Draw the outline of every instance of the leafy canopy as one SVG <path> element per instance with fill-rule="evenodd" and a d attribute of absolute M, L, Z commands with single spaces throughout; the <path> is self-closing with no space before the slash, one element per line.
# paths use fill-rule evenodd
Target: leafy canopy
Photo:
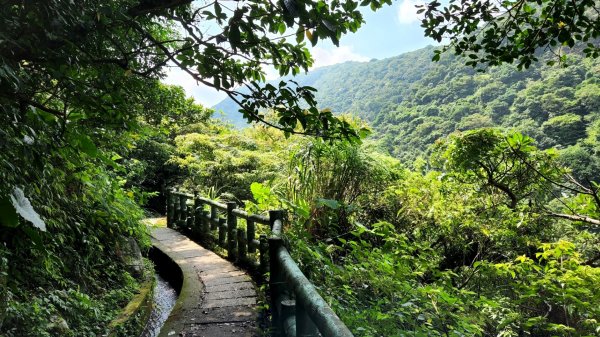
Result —
<path fill-rule="evenodd" d="M 561 52 L 561 48 L 566 47 L 572 48 L 577 45 L 583 46 L 583 52 L 589 57 L 598 57 L 600 50 L 597 40 L 600 35 L 600 25 L 599 16 L 600 4 L 594 0 L 575 1 L 557 0 L 512 0 L 500 1 L 452 0 L 444 7 L 440 1 L 434 0 L 421 7 L 419 12 L 425 14 L 421 24 L 425 29 L 425 35 L 433 38 L 440 42 L 444 39 L 449 39 L 451 43 L 442 50 L 454 49 L 457 54 L 467 56 L 470 60 L 466 63 L 475 67 L 479 64 L 496 65 L 501 63 L 517 61 L 519 68 L 526 67 L 537 60 L 536 50 L 547 49 L 558 53 L 560 62 L 567 59 Z M 439 50 L 433 60 L 439 59 Z"/>
<path fill-rule="evenodd" d="M 274 67 L 280 75 L 295 74 L 310 67 L 313 61 L 305 44 L 329 39 L 336 45 L 343 34 L 356 31 L 363 21 L 358 5 L 376 9 L 392 2 L 388 0 L 303 1 L 291 0 L 275 2 L 261 0 L 229 2 L 219 1 L 194 2 L 189 0 L 158 1 L 144 0 L 139 2 L 130 0 L 72 2 L 61 0 L 10 2 L 0 15 L 0 19 L 5 25 L 2 30 L 2 44 L 6 46 L 0 53 L 0 95 L 6 99 L 16 98 L 22 106 L 33 106 L 62 120 L 68 120 L 74 102 L 88 107 L 84 117 L 97 117 L 112 123 L 119 123 L 130 116 L 135 107 L 127 106 L 131 96 L 144 96 L 139 79 L 160 78 L 166 66 L 177 66 L 201 83 L 225 92 L 241 106 L 241 112 L 248 121 L 260 121 L 290 133 L 302 133 L 332 137 L 351 137 L 356 135 L 347 123 L 334 117 L 331 112 L 317 110 L 313 88 L 284 82 L 276 86 L 264 84 L 266 67 Z M 260 111 L 273 108 L 277 118 L 268 121 Z M 246 86 L 250 92 L 240 93 L 239 86 Z"/>

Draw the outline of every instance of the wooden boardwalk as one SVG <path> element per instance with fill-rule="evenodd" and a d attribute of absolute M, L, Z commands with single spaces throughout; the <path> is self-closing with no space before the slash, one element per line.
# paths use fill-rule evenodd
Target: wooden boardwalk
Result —
<path fill-rule="evenodd" d="M 183 275 L 183 282 L 181 292 L 176 304 L 161 331 L 159 337 L 193 337 L 227 337 L 231 336 L 244 337 L 258 336 L 256 301 L 256 289 L 249 276 L 219 256 L 195 243 L 176 231 L 168 228 L 153 228 L 152 233 L 152 242 L 155 247 L 167 255 L 181 268 Z"/>

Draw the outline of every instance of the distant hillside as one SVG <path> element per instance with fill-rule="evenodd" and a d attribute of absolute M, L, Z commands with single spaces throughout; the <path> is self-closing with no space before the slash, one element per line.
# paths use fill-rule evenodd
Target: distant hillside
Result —
<path fill-rule="evenodd" d="M 240 107 L 234 101 L 229 98 L 227 98 L 212 107 L 215 111 L 214 118 L 220 119 L 224 121 L 232 124 L 236 129 L 241 129 L 248 126 L 247 122 L 238 111 Z"/>
<path fill-rule="evenodd" d="M 298 83 L 303 86 L 318 86 L 321 82 L 325 83 L 331 81 L 330 73 L 345 73 L 347 67 L 350 67 L 355 64 L 362 64 L 355 62 L 347 62 L 345 63 L 319 68 L 312 70 L 308 73 L 293 78 Z M 230 122 L 237 128 L 243 128 L 249 125 L 238 111 L 240 107 L 232 100 L 227 98 L 212 107 L 217 112 L 216 117 L 223 120 Z M 320 101 L 322 107 L 330 107 L 337 111 L 346 111 L 349 109 L 335 106 L 320 100 L 327 100 L 327 97 L 332 96 L 324 93 L 317 93 L 317 97 Z M 282 79 L 276 79 L 270 83 L 277 83 Z M 293 79 L 289 75 L 288 77 L 283 78 L 286 79 Z"/>
<path fill-rule="evenodd" d="M 313 86 L 318 89 L 316 96 L 322 108 L 329 108 L 336 112 L 352 112 L 363 117 L 379 112 L 377 104 L 372 104 L 373 97 L 369 95 L 375 91 L 386 91 L 376 87 L 382 86 L 394 87 L 394 90 L 388 91 L 382 97 L 377 97 L 377 101 L 400 103 L 401 97 L 408 94 L 406 90 L 409 84 L 418 80 L 424 76 L 430 68 L 436 66 L 430 61 L 434 47 L 428 47 L 414 52 L 406 53 L 396 57 L 382 60 L 373 60 L 369 62 L 348 62 L 315 69 L 306 74 L 300 75 L 293 79 L 301 85 Z M 223 111 L 227 119 L 237 126 L 245 126 L 246 122 L 238 111 L 239 107 L 231 99 L 227 98 L 213 107 L 217 111 Z"/>
<path fill-rule="evenodd" d="M 417 156 L 426 154 L 427 148 L 439 138 L 457 130 L 465 130 L 489 126 L 498 126 L 516 129 L 536 139 L 539 146 L 546 148 L 554 146 L 562 148 L 563 155 L 585 161 L 585 170 L 593 171 L 600 168 L 600 139 L 592 139 L 600 136 L 600 60 L 584 59 L 575 54 L 570 55 L 570 67 L 547 66 L 545 60 L 548 56 L 540 55 L 540 61 L 527 70 L 519 72 L 512 64 L 490 68 L 481 73 L 463 65 L 464 59 L 446 54 L 439 63 L 430 62 L 434 47 L 428 47 L 423 49 L 386 59 L 360 63 L 352 62 L 321 68 L 294 79 L 301 84 L 313 86 L 318 89 L 317 98 L 321 108 L 330 108 L 337 113 L 350 112 L 368 121 L 376 131 L 376 135 L 389 150 L 393 154 L 409 165 Z M 216 106 L 228 112 L 238 110 L 227 100 Z M 579 158 L 591 151 L 594 155 L 585 159 Z"/>

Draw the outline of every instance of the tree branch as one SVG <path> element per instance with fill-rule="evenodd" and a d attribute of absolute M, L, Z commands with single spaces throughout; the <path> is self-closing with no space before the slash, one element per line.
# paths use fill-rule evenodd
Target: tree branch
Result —
<path fill-rule="evenodd" d="M 165 0 L 161 1 L 151 0 L 142 0 L 139 4 L 129 9 L 127 12 L 130 16 L 134 17 L 162 10 L 174 8 L 183 5 L 191 4 L 193 0 Z"/>
<path fill-rule="evenodd" d="M 550 212 L 549 215 L 554 217 L 567 219 L 569 220 L 576 221 L 580 221 L 595 225 L 600 226 L 600 220 L 594 219 L 586 216 L 578 215 L 571 215 L 567 214 L 557 213 Z"/>

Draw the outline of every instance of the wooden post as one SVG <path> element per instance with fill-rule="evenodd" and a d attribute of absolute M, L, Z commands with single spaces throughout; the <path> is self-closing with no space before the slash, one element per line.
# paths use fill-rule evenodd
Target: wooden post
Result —
<path fill-rule="evenodd" d="M 237 217 L 233 214 L 233 210 L 237 207 L 235 202 L 226 202 L 227 208 L 227 244 L 228 258 L 235 261 L 236 239 L 234 231 L 237 226 Z"/>
<path fill-rule="evenodd" d="M 202 234 L 205 240 L 208 240 L 210 236 L 210 228 L 209 223 L 210 221 L 209 216 L 209 212 L 205 210 L 202 210 L 201 215 L 201 223 L 202 227 L 201 228 Z"/>
<path fill-rule="evenodd" d="M 247 236 L 246 238 L 248 250 L 249 253 L 253 253 L 257 250 L 256 249 L 254 242 L 255 234 L 255 222 L 251 220 L 247 220 Z"/>
<path fill-rule="evenodd" d="M 215 205 L 211 205 L 210 218 L 211 218 L 210 225 L 210 229 L 213 230 L 217 229 L 218 227 L 218 210 L 216 206 Z"/>
<path fill-rule="evenodd" d="M 267 238 L 265 234 L 261 234 L 259 238 L 259 266 L 261 277 L 265 278 L 264 277 L 268 270 L 268 243 Z"/>
<path fill-rule="evenodd" d="M 296 337 L 315 337 L 319 336 L 318 329 L 309 317 L 305 307 L 309 303 L 304 303 L 300 297 L 296 299 L 295 307 Z"/>
<path fill-rule="evenodd" d="M 168 229 L 173 227 L 174 210 L 174 206 L 173 199 L 174 199 L 173 195 L 171 191 L 167 191 L 167 201 L 166 199 L 167 205 L 167 225 Z"/>
<path fill-rule="evenodd" d="M 246 259 L 247 255 L 247 248 L 246 233 L 244 229 L 240 227 L 237 231 L 237 253 L 238 261 L 242 261 Z"/>
<path fill-rule="evenodd" d="M 225 248 L 226 232 L 227 227 L 226 224 L 226 220 L 225 218 L 221 218 L 219 219 L 218 230 L 218 245 L 223 248 Z"/>
<path fill-rule="evenodd" d="M 270 278 L 269 283 L 271 303 L 273 336 L 277 337 L 282 336 L 283 321 L 280 313 L 281 307 L 281 298 L 284 291 L 284 276 L 277 256 L 280 249 L 283 249 L 283 239 L 273 236 L 268 239 L 268 243 L 270 272 Z"/>

